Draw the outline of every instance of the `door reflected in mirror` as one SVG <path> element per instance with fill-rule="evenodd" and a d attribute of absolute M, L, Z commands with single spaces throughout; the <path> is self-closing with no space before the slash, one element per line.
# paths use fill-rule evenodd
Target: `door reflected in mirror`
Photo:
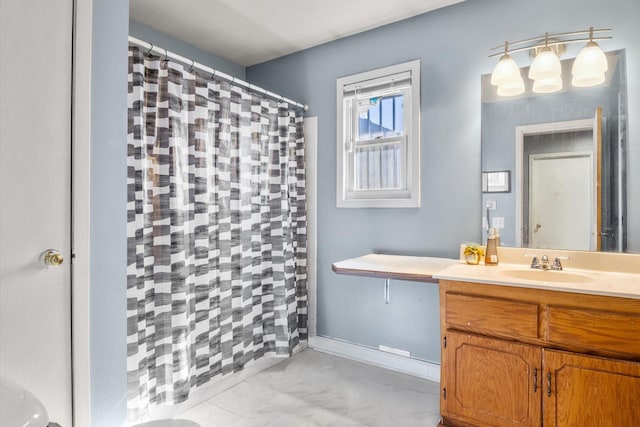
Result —
<path fill-rule="evenodd" d="M 577 250 L 597 250 L 600 243 L 598 209 L 594 209 L 600 199 L 598 166 L 601 150 L 599 119 L 590 120 L 582 120 L 516 127 L 516 159 L 523 159 L 516 162 L 517 192 L 523 196 L 516 201 L 522 201 L 523 206 L 516 205 L 516 211 L 522 211 L 522 221 L 516 215 L 516 229 L 522 229 L 522 241 L 515 244 L 535 248 L 557 248 Z"/>
<path fill-rule="evenodd" d="M 496 94 L 496 88 L 490 84 L 490 75 L 482 75 L 482 171 L 510 171 L 512 192 L 503 193 L 482 193 L 483 211 L 488 216 L 483 219 L 485 239 L 487 226 L 496 217 L 504 217 L 504 229 L 500 230 L 503 246 L 581 250 L 626 251 L 627 237 L 625 221 L 626 199 L 625 153 L 626 149 L 626 77 L 625 54 L 622 50 L 607 53 L 609 67 L 604 84 L 589 88 L 574 88 L 569 81 L 565 82 L 563 91 L 551 94 L 536 94 L 531 91 L 532 81 L 525 82 L 527 90 L 523 95 L 512 97 L 501 97 Z M 570 80 L 572 59 L 562 61 L 563 76 Z"/>

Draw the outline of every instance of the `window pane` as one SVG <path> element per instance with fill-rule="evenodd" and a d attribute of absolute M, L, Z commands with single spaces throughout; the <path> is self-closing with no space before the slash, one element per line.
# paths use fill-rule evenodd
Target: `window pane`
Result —
<path fill-rule="evenodd" d="M 379 98 L 372 98 L 371 101 L 372 104 L 368 111 L 369 117 L 369 125 L 370 139 L 378 137 L 382 135 L 381 130 L 380 119 L 380 115 Z"/>
<path fill-rule="evenodd" d="M 393 97 L 386 97 L 381 100 L 382 127 L 385 136 L 394 135 L 394 101 Z"/>
<path fill-rule="evenodd" d="M 383 97 L 361 98 L 356 101 L 359 113 L 358 134 L 356 140 L 368 140 L 380 137 L 403 135 L 403 120 L 404 114 L 403 95 L 392 95 Z"/>
<path fill-rule="evenodd" d="M 401 188 L 401 141 L 391 143 L 371 146 L 364 146 L 356 147 L 355 152 L 355 190 L 384 190 L 397 189 Z"/>
<path fill-rule="evenodd" d="M 386 145 L 382 147 L 382 188 L 389 189 L 396 188 L 400 188 L 400 179 L 399 175 L 400 169 L 400 164 L 398 161 L 400 158 L 400 144 L 395 144 L 391 145 Z"/>
<path fill-rule="evenodd" d="M 368 181 L 369 185 L 368 189 L 380 189 L 381 175 L 380 155 L 381 151 L 380 147 L 372 147 L 367 149 L 368 157 Z"/>
<path fill-rule="evenodd" d="M 368 110 L 359 114 L 359 131 L 357 137 L 358 140 L 365 140 L 372 139 L 370 132 L 370 125 L 369 114 Z"/>
<path fill-rule="evenodd" d="M 395 111 L 395 129 L 398 133 L 400 135 L 404 133 L 404 104 L 403 95 L 398 96 L 394 97 Z"/>

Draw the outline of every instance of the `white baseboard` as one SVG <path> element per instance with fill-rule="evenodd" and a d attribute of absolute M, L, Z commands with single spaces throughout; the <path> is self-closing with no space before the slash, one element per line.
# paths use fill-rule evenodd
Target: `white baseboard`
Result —
<path fill-rule="evenodd" d="M 359 345 L 340 340 L 324 337 L 317 336 L 309 338 L 309 347 L 315 350 L 357 361 L 433 381 L 440 382 L 440 365 L 435 363 L 427 362 L 377 350 Z"/>

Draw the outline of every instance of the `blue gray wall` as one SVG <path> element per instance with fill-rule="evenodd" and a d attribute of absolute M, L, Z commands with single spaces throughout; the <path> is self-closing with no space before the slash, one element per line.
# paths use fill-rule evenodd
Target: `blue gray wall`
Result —
<path fill-rule="evenodd" d="M 126 419 L 126 220 L 127 90 L 127 50 L 129 0 L 93 0 L 91 148 L 91 173 L 90 306 L 91 419 L 93 427 L 120 427 Z"/>
<path fill-rule="evenodd" d="M 130 20 L 129 25 L 129 35 L 135 37 L 183 56 L 189 58 L 240 79 L 245 79 L 245 67 L 232 62 L 211 53 L 202 50 L 192 45 L 172 37 L 153 28 L 138 22 Z"/>
<path fill-rule="evenodd" d="M 411 351 L 412 356 L 433 361 L 440 360 L 438 325 L 438 295 L 436 286 L 406 282 L 392 282 L 390 306 L 383 303 L 383 284 L 381 280 L 334 275 L 330 267 L 332 262 L 373 252 L 457 257 L 459 243 L 481 240 L 480 151 L 481 127 L 481 75 L 491 72 L 496 60 L 488 58 L 489 49 L 505 41 L 524 39 L 544 33 L 570 31 L 589 27 L 614 28 L 613 39 L 602 45 L 608 50 L 626 48 L 629 82 L 629 140 L 640 137 L 640 27 L 637 23 L 640 7 L 638 0 L 597 1 L 593 0 L 542 0 L 534 2 L 519 0 L 469 0 L 455 5 L 248 68 L 248 80 L 310 105 L 308 116 L 318 116 L 318 334 L 374 347 L 382 344 Z M 335 86 L 338 77 L 412 60 L 421 59 L 421 159 L 422 207 L 418 209 L 339 209 L 335 207 L 336 163 L 336 109 Z M 640 232 L 640 143 L 629 148 L 629 166 L 635 186 L 628 190 L 637 197 L 631 202 L 630 215 L 629 233 Z M 633 250 L 640 251 L 639 241 Z"/>

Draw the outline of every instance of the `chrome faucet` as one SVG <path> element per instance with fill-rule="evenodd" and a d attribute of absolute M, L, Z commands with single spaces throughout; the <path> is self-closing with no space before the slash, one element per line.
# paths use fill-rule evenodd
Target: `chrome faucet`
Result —
<path fill-rule="evenodd" d="M 539 261 L 538 256 L 533 256 L 530 268 L 535 269 L 540 269 L 545 271 L 549 270 L 558 271 L 562 271 L 563 267 L 561 262 L 561 258 L 567 260 L 571 257 L 564 257 L 559 256 L 555 257 L 553 264 L 551 264 L 547 255 L 542 255 Z"/>
<path fill-rule="evenodd" d="M 549 260 L 547 255 L 542 255 L 541 259 L 540 266 L 541 269 L 546 271 L 550 269 L 551 269 L 551 264 L 550 266 Z"/>

